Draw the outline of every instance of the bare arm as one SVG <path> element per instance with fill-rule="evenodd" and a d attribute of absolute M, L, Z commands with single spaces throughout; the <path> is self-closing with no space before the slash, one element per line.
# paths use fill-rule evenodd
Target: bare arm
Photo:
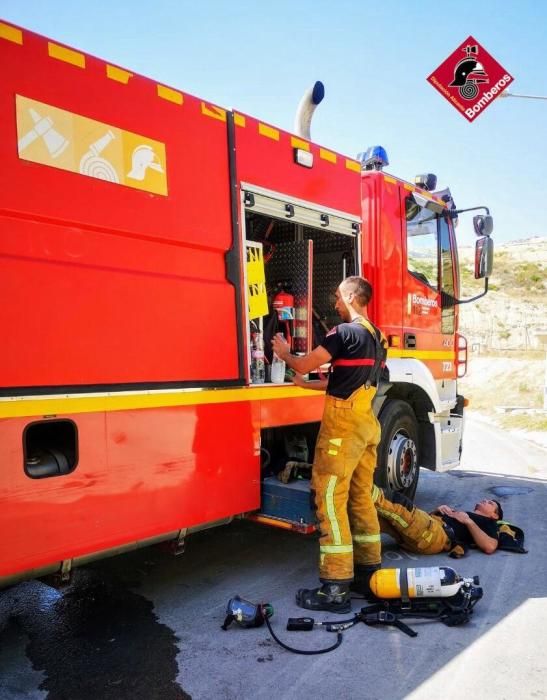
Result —
<path fill-rule="evenodd" d="M 290 353 L 290 348 L 288 344 L 281 334 L 277 334 L 272 340 L 272 345 L 274 353 L 290 367 L 300 374 L 305 374 L 318 368 L 331 360 L 331 356 L 325 348 L 320 345 L 306 355 L 302 356 L 295 356 Z"/>
<path fill-rule="evenodd" d="M 456 511 L 452 511 L 449 515 L 459 522 L 463 524 L 467 527 L 472 538 L 477 547 L 487 554 L 491 554 L 495 552 L 498 546 L 498 541 L 485 533 L 469 516 L 466 512 Z"/>
<path fill-rule="evenodd" d="M 303 378 L 301 374 L 295 373 L 295 375 L 292 379 L 293 383 L 297 386 L 302 388 L 323 391 L 327 389 L 328 379 L 323 379 L 308 381 Z"/>

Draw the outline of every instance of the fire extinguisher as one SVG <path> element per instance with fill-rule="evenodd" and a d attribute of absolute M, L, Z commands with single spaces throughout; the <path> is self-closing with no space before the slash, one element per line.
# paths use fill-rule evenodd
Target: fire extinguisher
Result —
<path fill-rule="evenodd" d="M 284 326 L 284 332 L 283 333 L 291 349 L 293 349 L 293 336 L 291 324 L 293 323 L 295 317 L 294 300 L 294 296 L 282 289 L 280 289 L 273 298 L 273 307 L 276 311 L 279 323 Z"/>

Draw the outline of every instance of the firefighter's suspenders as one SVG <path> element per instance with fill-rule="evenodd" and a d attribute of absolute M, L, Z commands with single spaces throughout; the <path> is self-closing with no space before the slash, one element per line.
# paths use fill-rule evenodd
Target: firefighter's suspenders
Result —
<path fill-rule="evenodd" d="M 381 371 L 385 366 L 385 362 L 387 355 L 387 351 L 384 345 L 384 340 L 380 330 L 367 320 L 361 317 L 357 320 L 361 325 L 369 331 L 374 340 L 375 348 L 375 359 L 364 358 L 354 359 L 337 359 L 332 362 L 332 367 L 339 366 L 373 366 L 365 385 L 367 389 L 372 385 L 377 385 L 379 380 Z"/>

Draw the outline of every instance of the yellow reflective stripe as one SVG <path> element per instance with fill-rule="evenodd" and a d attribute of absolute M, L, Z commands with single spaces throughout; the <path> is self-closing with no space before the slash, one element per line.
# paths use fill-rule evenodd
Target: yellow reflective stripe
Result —
<path fill-rule="evenodd" d="M 337 155 L 334 153 L 325 149 L 321 148 L 320 149 L 320 158 L 332 163 L 336 163 L 337 161 Z"/>
<path fill-rule="evenodd" d="M 333 535 L 333 540 L 335 545 L 341 545 L 342 540 L 334 502 L 334 493 L 337 481 L 337 476 L 330 476 L 325 497 L 328 517 L 330 522 L 331 528 Z"/>
<path fill-rule="evenodd" d="M 320 548 L 320 553 L 324 555 L 325 554 L 334 554 L 353 553 L 353 545 L 321 545 Z"/>
<path fill-rule="evenodd" d="M 303 150 L 310 152 L 310 146 L 308 142 L 293 136 L 291 138 L 291 147 Z"/>
<path fill-rule="evenodd" d="M 379 497 L 381 492 L 379 488 L 374 484 L 373 483 L 372 491 L 371 493 L 373 502 L 375 502 L 377 501 Z"/>
<path fill-rule="evenodd" d="M 342 438 L 331 438 L 333 439 L 329 439 L 329 443 L 339 447 L 342 445 Z"/>
<path fill-rule="evenodd" d="M 295 386 L 273 386 L 263 385 L 264 389 L 255 387 L 226 389 L 182 390 L 166 391 L 97 393 L 92 395 L 77 395 L 58 397 L 14 397 L 0 398 L 0 418 L 12 418 L 19 417 L 115 411 L 209 404 L 217 404 L 246 401 L 261 401 L 291 398 L 317 398 L 319 392 L 309 389 L 302 389 Z"/>
<path fill-rule="evenodd" d="M 369 535 L 365 535 L 355 534 L 353 536 L 353 540 L 358 543 L 365 543 L 376 542 L 381 541 L 381 534 Z"/>
<path fill-rule="evenodd" d="M 280 135 L 279 130 L 262 123 L 258 123 L 258 130 L 260 135 L 267 137 L 271 139 L 279 141 Z"/>
<path fill-rule="evenodd" d="M 48 42 L 48 53 L 50 57 L 63 61 L 81 68 L 85 68 L 86 66 L 85 54 L 79 52 L 57 44 L 53 42 Z"/>
<path fill-rule="evenodd" d="M 3 22 L 0 22 L 0 38 L 22 45 L 23 43 L 23 35 L 21 30 L 17 28 Z"/>
<path fill-rule="evenodd" d="M 336 456 L 338 453 L 338 451 L 333 449 L 329 449 L 328 452 L 328 454 L 332 456 Z"/>
<path fill-rule="evenodd" d="M 107 78 L 114 80 L 123 84 L 128 84 L 129 79 L 134 75 L 130 72 L 121 68 L 107 64 L 106 67 L 106 72 Z"/>
<path fill-rule="evenodd" d="M 454 350 L 441 351 L 439 350 L 421 350 L 399 349 L 388 348 L 388 358 L 408 358 L 428 360 L 452 360 L 455 358 L 455 354 Z"/>
<path fill-rule="evenodd" d="M 398 523 L 401 527 L 406 528 L 410 525 L 406 522 L 403 518 L 396 514 L 378 507 L 377 510 L 379 514 L 387 519 Z"/>
<path fill-rule="evenodd" d="M 361 165 L 360 163 L 346 158 L 345 164 L 347 169 L 357 172 L 361 173 Z"/>
<path fill-rule="evenodd" d="M 202 101 L 201 104 L 201 113 L 206 116 L 222 121 L 226 122 L 226 110 L 220 107 L 213 105 L 209 105 Z"/>
<path fill-rule="evenodd" d="M 157 83 L 157 93 L 158 97 L 176 104 L 182 105 L 184 100 L 182 93 L 178 91 L 163 85 Z"/>

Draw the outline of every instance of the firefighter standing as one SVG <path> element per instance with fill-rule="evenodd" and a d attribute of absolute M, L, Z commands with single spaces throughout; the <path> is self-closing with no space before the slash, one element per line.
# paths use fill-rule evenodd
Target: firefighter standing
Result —
<path fill-rule="evenodd" d="M 337 290 L 335 307 L 343 322 L 328 333 L 323 342 L 307 355 L 299 357 L 291 355 L 289 345 L 278 335 L 272 341 L 274 352 L 298 373 L 305 374 L 331 361 L 332 369 L 328 380 L 305 383 L 308 388 L 326 389 L 325 407 L 315 450 L 311 486 L 314 493 L 320 531 L 320 548 L 319 571 L 321 586 L 315 589 L 300 589 L 297 593 L 297 604 L 306 609 L 345 613 L 351 609 L 350 584 L 354 579 L 357 590 L 367 586 L 371 574 L 381 566 L 381 542 L 378 518 L 372 497 L 373 475 L 376 464 L 376 451 L 380 438 L 380 425 L 372 410 L 372 402 L 386 353 L 384 338 L 367 318 L 367 307 L 372 295 L 371 283 L 360 277 L 349 277 L 342 282 Z M 294 383 L 303 384 L 298 377 Z"/>

